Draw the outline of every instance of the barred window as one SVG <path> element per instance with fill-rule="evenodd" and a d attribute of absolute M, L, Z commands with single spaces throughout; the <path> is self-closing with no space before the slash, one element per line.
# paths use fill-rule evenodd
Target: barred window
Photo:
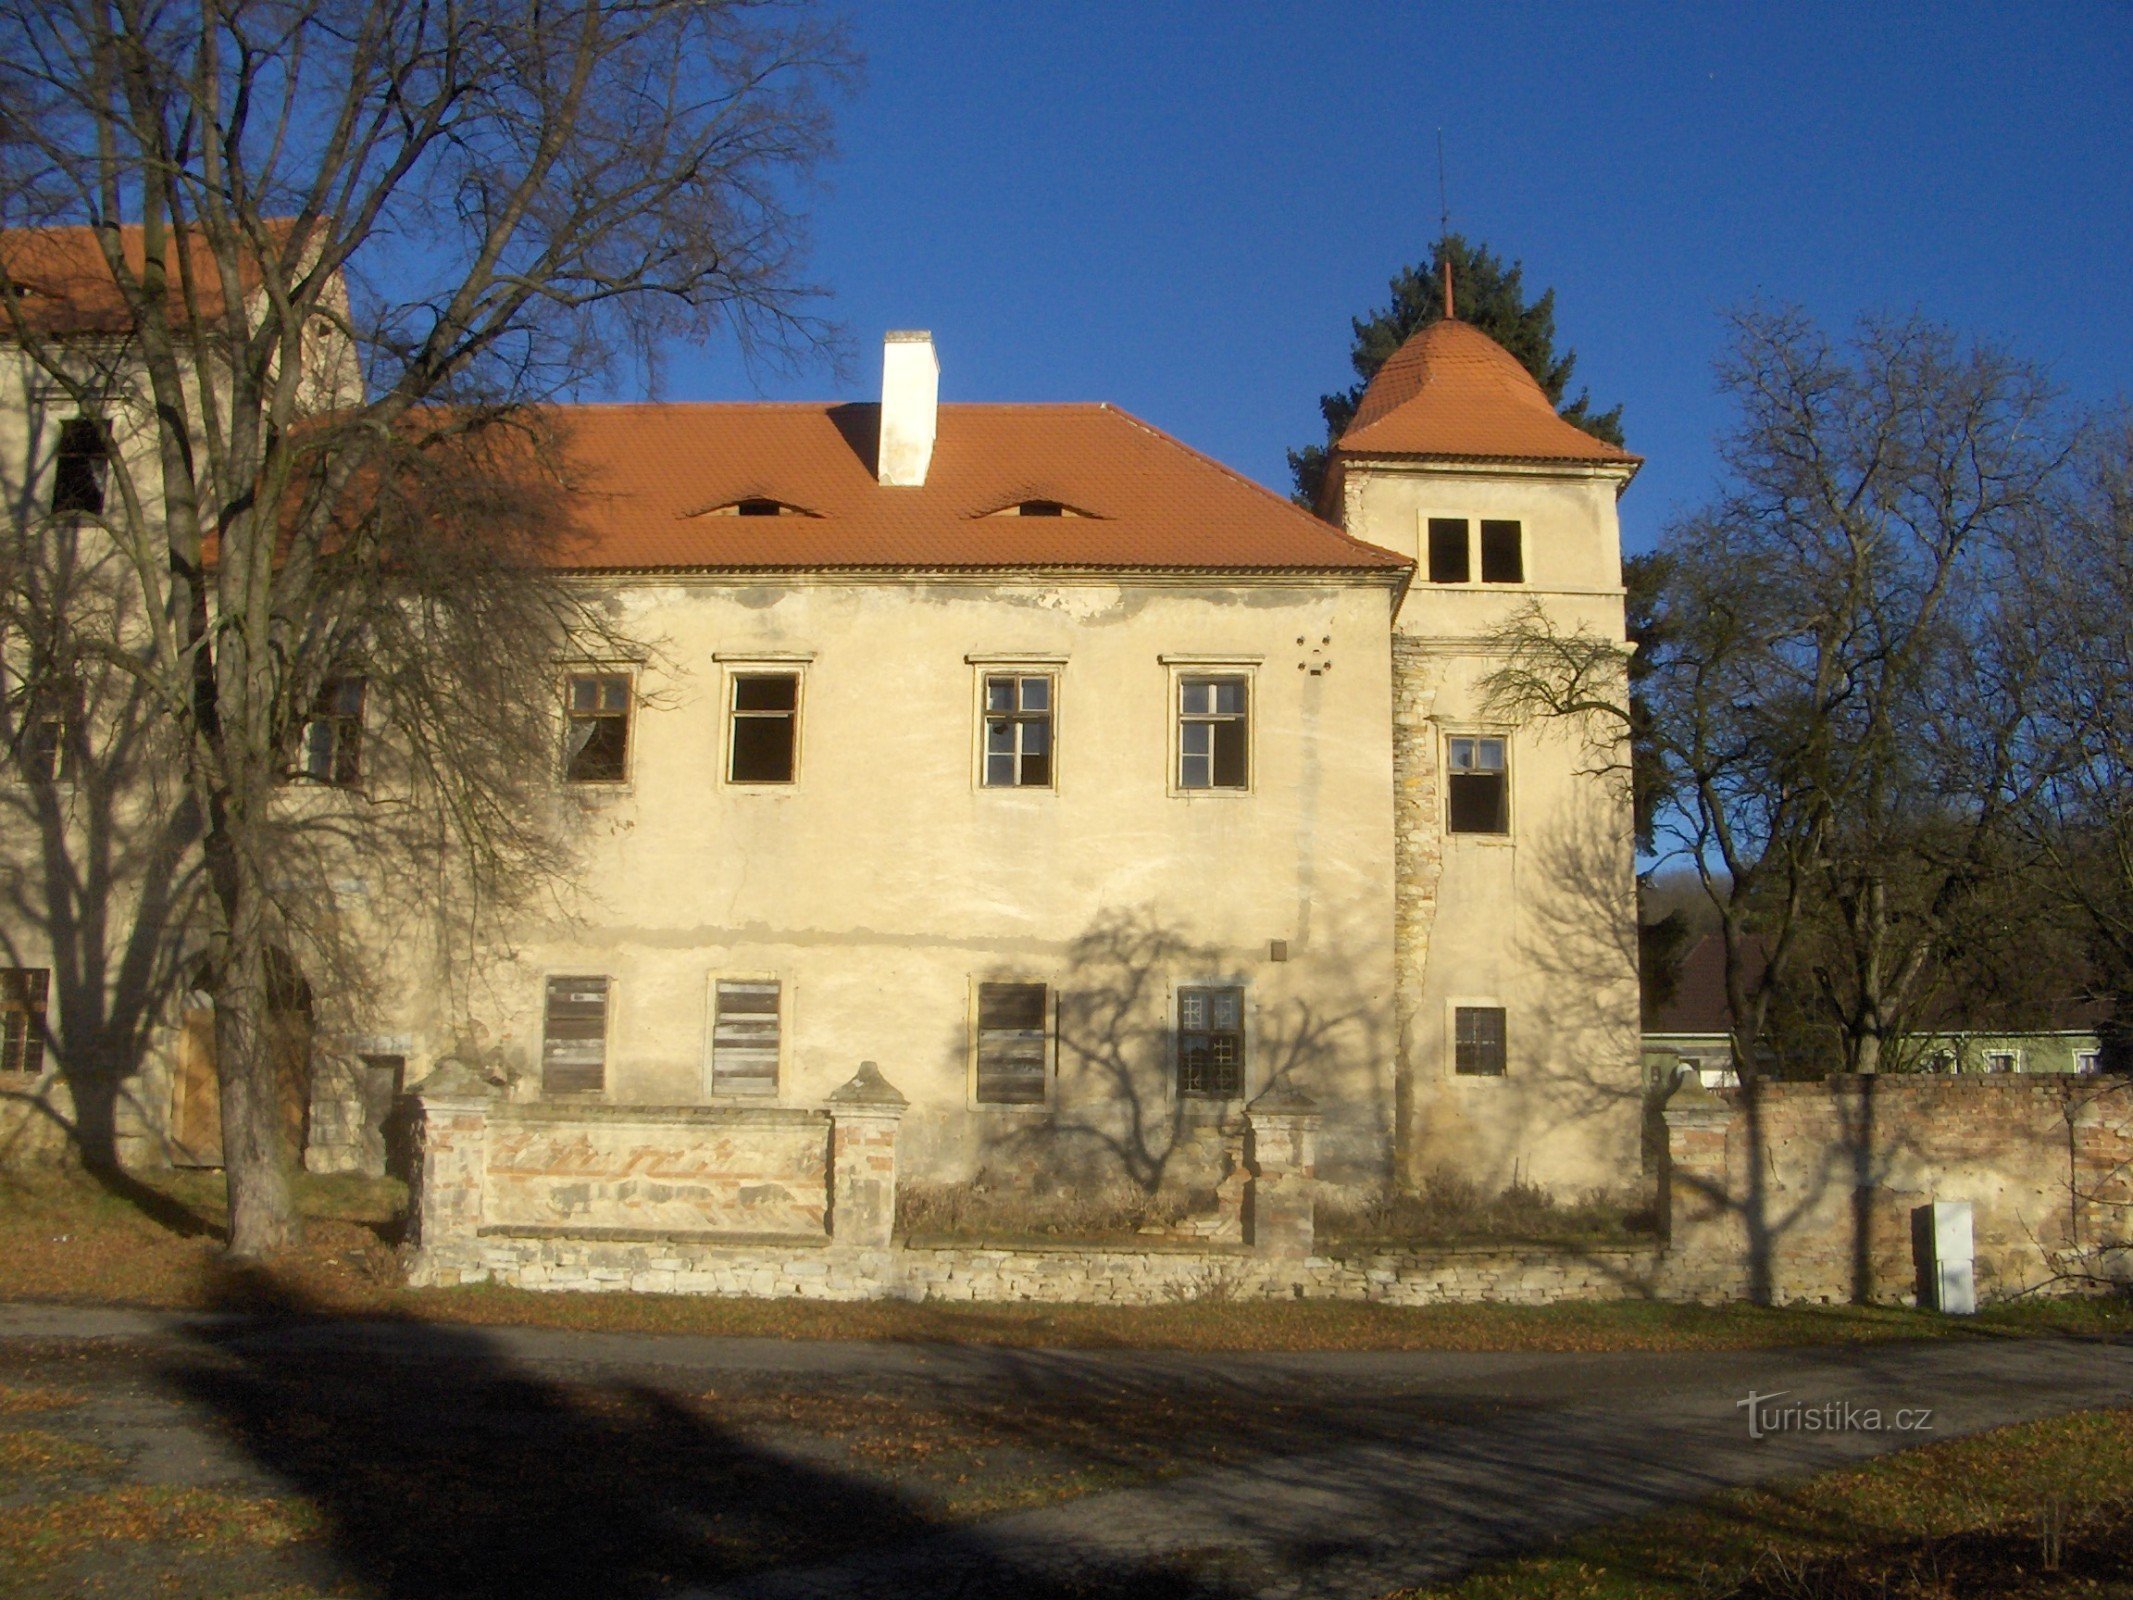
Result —
<path fill-rule="evenodd" d="M 0 968 L 0 1071 L 33 1075 L 42 1072 L 46 1031 L 46 1013 L 50 974 L 48 969 Z"/>
<path fill-rule="evenodd" d="M 720 980 L 716 983 L 712 1059 L 712 1093 L 775 1096 L 781 1040 L 781 984 L 775 979 L 757 980 Z"/>
<path fill-rule="evenodd" d="M 981 983 L 979 988 L 975 1099 L 987 1104 L 1042 1104 L 1044 1100 L 1049 1037 L 1049 990 L 1045 984 L 1017 983 Z"/>
<path fill-rule="evenodd" d="M 1454 1022 L 1455 1044 L 1455 1072 L 1460 1075 L 1503 1076 L 1506 1070 L 1506 1011 L 1500 1007 L 1456 1007 Z"/>
<path fill-rule="evenodd" d="M 1179 679 L 1178 736 L 1178 787 L 1185 790 L 1244 789 L 1249 786 L 1249 683 L 1244 676 L 1187 676 Z"/>
<path fill-rule="evenodd" d="M 362 677 L 329 678 L 321 687 L 303 734 L 300 769 L 302 776 L 316 782 L 350 787 L 360 782 L 363 723 L 366 683 Z"/>
<path fill-rule="evenodd" d="M 1050 787 L 1053 777 L 1053 680 L 1048 674 L 987 676 L 985 680 L 985 739 L 983 784 L 988 787 Z"/>
<path fill-rule="evenodd" d="M 544 1094 L 595 1093 L 603 1090 L 610 980 L 604 976 L 560 976 L 547 979 L 542 1062 Z"/>
<path fill-rule="evenodd" d="M 1177 990 L 1177 1079 L 1179 1095 L 1212 1098 L 1236 1098 L 1241 1095 L 1244 1075 L 1243 989 L 1239 987 L 1192 987 Z"/>
<path fill-rule="evenodd" d="M 627 768 L 632 681 L 627 674 L 574 674 L 567 678 L 565 780 L 574 783 L 611 783 L 625 780 Z"/>

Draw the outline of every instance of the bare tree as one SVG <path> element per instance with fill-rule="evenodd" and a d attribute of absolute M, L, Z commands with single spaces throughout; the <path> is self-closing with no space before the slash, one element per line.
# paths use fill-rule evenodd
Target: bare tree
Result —
<path fill-rule="evenodd" d="M 797 10 L 708 0 L 427 5 L 424 0 L 235 0 L 224 4 L 0 0 L 0 222 L 13 229 L 0 256 L 0 307 L 42 393 L 106 435 L 92 465 L 98 492 L 68 497 L 68 520 L 101 529 L 135 595 L 129 632 L 70 629 L 67 653 L 130 675 L 167 728 L 197 835 L 210 944 L 198 979 L 212 996 L 234 1253 L 269 1254 L 296 1234 L 267 1028 L 279 948 L 310 961 L 341 962 L 357 947 L 332 911 L 331 863 L 355 858 L 451 876 L 468 915 L 523 895 L 554 866 L 559 839 L 531 799 L 554 768 L 553 654 L 598 613 L 551 570 L 568 561 L 570 485 L 556 476 L 564 445 L 535 403 L 655 362 L 662 340 L 723 330 L 760 350 L 791 353 L 821 336 L 796 273 L 801 230 L 787 197 L 827 147 L 824 93 L 848 68 L 841 40 Z M 284 779 L 328 686 L 356 676 L 373 690 L 381 771 L 359 799 L 292 795 Z"/>
<path fill-rule="evenodd" d="M 1739 406 L 1739 424 L 1720 446 L 1728 477 L 1721 496 L 1666 531 L 1661 599 L 1645 631 L 1638 710 L 1614 699 L 1619 642 L 1549 633 L 1531 614 L 1512 626 L 1495 686 L 1499 705 L 1532 713 L 1595 716 L 1629 724 L 1665 789 L 1654 841 L 1697 873 L 1723 945 L 1732 1040 L 1751 1152 L 1744 1209 L 1756 1292 L 1768 1293 L 1768 1244 L 1777 1226 L 1761 1193 L 1759 1089 L 1771 1019 L 1810 942 L 1824 958 L 1812 976 L 1820 1007 L 1836 1026 L 1849 1070 L 1873 1074 L 1914 1022 L 1934 956 L 2001 858 L 2007 820 L 2019 797 L 2014 751 L 2026 681 L 1982 672 L 2010 590 L 2011 556 L 2042 527 L 2067 449 L 2044 380 L 2025 364 L 1921 322 L 1868 322 L 1841 347 L 1794 310 L 1741 312 L 1720 381 Z"/>

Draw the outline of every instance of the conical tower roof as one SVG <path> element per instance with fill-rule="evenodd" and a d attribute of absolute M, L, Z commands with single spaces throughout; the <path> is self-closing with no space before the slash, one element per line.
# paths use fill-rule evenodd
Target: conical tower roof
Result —
<path fill-rule="evenodd" d="M 1428 324 L 1399 347 L 1368 383 L 1354 418 L 1335 448 L 1343 456 L 1404 455 L 1477 459 L 1638 464 L 1642 459 L 1560 418 L 1537 381 L 1511 353 L 1472 325 L 1447 317 Z"/>

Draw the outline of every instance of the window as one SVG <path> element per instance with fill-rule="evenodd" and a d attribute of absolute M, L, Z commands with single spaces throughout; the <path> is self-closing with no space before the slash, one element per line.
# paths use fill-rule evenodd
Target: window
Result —
<path fill-rule="evenodd" d="M 102 513 L 105 503 L 105 490 L 111 447 L 109 424 L 99 418 L 75 417 L 62 422 L 55 459 L 52 502 L 53 512 Z"/>
<path fill-rule="evenodd" d="M 988 1104 L 1042 1104 L 1045 1100 L 1048 1036 L 1049 991 L 1045 984 L 990 982 L 979 984 L 975 1082 L 975 1100 Z"/>
<path fill-rule="evenodd" d="M 604 1088 L 604 1067 L 610 980 L 603 976 L 566 976 L 547 979 L 542 1062 L 542 1090 L 547 1094 L 596 1093 Z"/>
<path fill-rule="evenodd" d="M 1048 675 L 987 675 L 985 679 L 985 736 L 983 782 L 986 787 L 1049 787 L 1052 781 L 1052 723 L 1053 679 Z"/>
<path fill-rule="evenodd" d="M 1239 1098 L 1242 1092 L 1245 1049 L 1242 987 L 1191 987 L 1177 990 L 1177 1083 L 1179 1095 L 1210 1098 Z"/>
<path fill-rule="evenodd" d="M 759 498 L 752 498 L 739 501 L 736 506 L 736 514 L 745 517 L 773 517 L 779 515 L 782 509 L 781 503 L 773 499 Z"/>
<path fill-rule="evenodd" d="M 1179 678 L 1179 736 L 1178 787 L 1185 790 L 1246 789 L 1249 782 L 1248 683 L 1244 676 L 1188 676 Z"/>
<path fill-rule="evenodd" d="M 1038 499 L 1021 502 L 1017 508 L 1018 514 L 1024 517 L 1062 517 L 1065 513 L 1065 506 L 1059 501 Z"/>
<path fill-rule="evenodd" d="M 44 969 L 0 968 L 0 1071 L 34 1075 L 42 1071 L 46 1030 L 46 1012 L 50 970 Z"/>
<path fill-rule="evenodd" d="M 66 764 L 65 721 L 57 715 L 32 712 L 25 716 L 18 733 L 16 756 L 22 780 L 30 785 L 47 786 L 54 784 L 63 775 Z"/>
<path fill-rule="evenodd" d="M 724 1095 L 772 1095 L 776 1093 L 781 1037 L 781 985 L 776 979 L 718 980 L 715 986 L 711 1092 Z"/>
<path fill-rule="evenodd" d="M 303 732 L 300 771 L 302 776 L 318 783 L 351 786 L 359 782 L 366 680 L 356 677 L 328 679 L 321 688 Z"/>
<path fill-rule="evenodd" d="M 1995 1050 L 1985 1052 L 1986 1070 L 1991 1073 L 2005 1074 L 2019 1071 L 2019 1053 L 2014 1051 Z"/>
<path fill-rule="evenodd" d="M 1458 1006 L 1454 1011 L 1454 1068 L 1458 1075 L 1483 1076 L 1504 1076 L 1506 1068 L 1506 1013 L 1503 1008 Z M 1708 1069 L 1703 1069 L 1704 1081 L 1709 1082 Z"/>
<path fill-rule="evenodd" d="M 2101 1052 L 2097 1049 L 2076 1051 L 2075 1056 L 2075 1072 L 2085 1075 L 2093 1075 L 2101 1072 Z"/>
<path fill-rule="evenodd" d="M 1522 524 L 1514 520 L 1483 520 L 1480 524 L 1481 564 L 1481 582 L 1515 584 L 1524 582 L 1522 552 Z"/>
<path fill-rule="evenodd" d="M 1463 519 L 1431 518 L 1428 522 L 1428 574 L 1430 582 L 1436 584 L 1463 584 L 1470 581 L 1469 523 Z"/>
<path fill-rule="evenodd" d="M 794 782 L 795 768 L 799 675 L 791 672 L 734 674 L 732 685 L 729 780 L 738 784 L 788 784 Z"/>
<path fill-rule="evenodd" d="M 1498 737 L 1455 736 L 1448 740 L 1447 827 L 1453 833 L 1502 835 L 1508 832 L 1508 794 L 1505 739 Z"/>
<path fill-rule="evenodd" d="M 627 674 L 573 674 L 567 680 L 567 715 L 565 777 L 571 783 L 615 783 L 626 779 L 632 682 Z"/>

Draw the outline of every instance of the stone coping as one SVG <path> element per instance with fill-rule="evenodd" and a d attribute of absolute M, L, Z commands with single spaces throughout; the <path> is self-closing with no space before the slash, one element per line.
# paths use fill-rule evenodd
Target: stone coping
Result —
<path fill-rule="evenodd" d="M 897 1241 L 902 1248 L 915 1251 L 1078 1256 L 1137 1255 L 1150 1254 L 1232 1256 L 1253 1254 L 1249 1247 L 1238 1243 L 1157 1235 L 1127 1235 L 1109 1239 L 1078 1239 L 1032 1235 L 1004 1235 L 976 1238 L 921 1234 Z"/>
<path fill-rule="evenodd" d="M 688 1125 L 718 1126 L 815 1125 L 827 1129 L 833 1117 L 830 1112 L 819 1109 L 771 1105 L 682 1105 L 545 1100 L 520 1102 L 497 1101 L 488 1111 L 492 1120 L 526 1123 L 578 1123 Z"/>
<path fill-rule="evenodd" d="M 589 1244 L 659 1244 L 778 1249 L 827 1247 L 831 1242 L 827 1233 L 790 1233 L 713 1230 L 674 1230 L 527 1224 L 495 1224 L 478 1227 L 476 1236 L 484 1239 L 578 1242 Z"/>

